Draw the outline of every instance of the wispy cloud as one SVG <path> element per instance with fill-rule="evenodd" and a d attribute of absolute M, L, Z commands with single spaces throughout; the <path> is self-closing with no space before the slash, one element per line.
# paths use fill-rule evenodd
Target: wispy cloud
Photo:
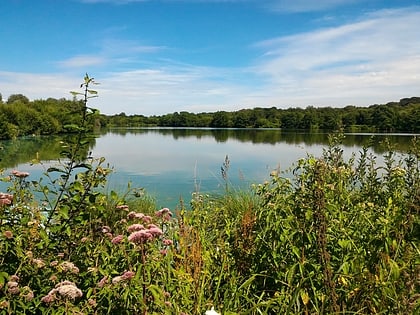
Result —
<path fill-rule="evenodd" d="M 292 13 L 305 12 L 323 11 L 328 9 L 332 9 L 346 5 L 350 5 L 356 3 L 364 1 L 362 0 L 320 0 L 316 1 L 312 0 L 272 0 L 267 3 L 265 3 L 269 8 L 275 11 Z"/>
<path fill-rule="evenodd" d="M 106 38 L 102 40 L 99 40 L 96 44 L 98 48 L 97 51 L 90 54 L 73 56 L 57 62 L 57 65 L 61 68 L 65 68 L 70 69 L 99 67 L 100 66 L 105 67 L 111 64 L 115 66 L 117 64 L 127 64 L 135 62 L 141 58 L 145 54 L 151 54 L 160 52 L 168 48 L 162 46 L 144 45 L 135 40 L 131 40 L 110 38 Z"/>
<path fill-rule="evenodd" d="M 276 38 L 256 44 L 265 54 L 255 68 L 256 72 L 269 78 L 272 90 L 276 90 L 280 100 L 282 95 L 288 95 L 289 99 L 301 104 L 311 100 L 316 103 L 337 102 L 341 105 L 345 99 L 349 102 L 363 100 L 370 101 L 376 97 L 377 101 L 384 100 L 389 97 L 408 96 L 407 93 L 415 93 L 418 89 L 420 79 L 417 74 L 420 70 L 420 33 L 416 30 L 420 29 L 420 10 L 417 6 L 406 10 L 387 10 L 368 15 L 363 19 L 352 24 L 343 25 L 338 27 L 318 30 L 286 37 Z M 389 89 L 392 85 L 397 89 Z"/>
<path fill-rule="evenodd" d="M 101 65 L 105 63 L 106 62 L 106 58 L 90 55 L 78 55 L 80 56 L 76 56 L 57 62 L 59 66 L 66 68 L 84 68 L 88 67 Z"/>

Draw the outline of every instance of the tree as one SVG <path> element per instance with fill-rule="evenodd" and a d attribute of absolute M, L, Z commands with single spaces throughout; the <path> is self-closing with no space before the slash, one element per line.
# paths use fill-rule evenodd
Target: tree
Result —
<path fill-rule="evenodd" d="M 29 99 L 25 96 L 22 94 L 13 94 L 11 95 L 10 95 L 7 101 L 7 104 L 12 104 L 17 101 L 21 101 L 22 103 L 27 104 L 29 103 Z"/>

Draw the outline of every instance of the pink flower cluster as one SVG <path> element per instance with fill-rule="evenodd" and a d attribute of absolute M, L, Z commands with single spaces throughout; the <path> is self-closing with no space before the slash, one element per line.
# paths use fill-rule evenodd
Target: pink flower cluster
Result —
<path fill-rule="evenodd" d="M 14 176 L 20 178 L 24 178 L 29 176 L 29 173 L 27 172 L 23 172 L 16 170 L 14 170 L 10 173 Z"/>
<path fill-rule="evenodd" d="M 139 213 L 132 211 L 126 216 L 131 220 L 135 219 L 139 219 L 144 223 L 151 223 L 152 221 L 152 217 L 149 216 L 142 213 Z"/>
<path fill-rule="evenodd" d="M 112 284 L 116 284 L 122 282 L 127 282 L 131 280 L 135 276 L 135 272 L 131 271 L 125 271 L 122 275 L 114 277 L 112 280 Z"/>
<path fill-rule="evenodd" d="M 20 293 L 20 290 L 18 282 L 19 281 L 19 277 L 16 275 L 12 275 L 6 285 L 7 287 L 7 293 L 11 294 L 12 295 L 16 295 Z"/>
<path fill-rule="evenodd" d="M 73 300 L 73 301 L 77 298 L 82 297 L 83 293 L 82 292 L 73 282 L 68 281 L 64 281 L 57 284 L 54 289 L 53 289 L 45 296 L 41 299 L 42 302 L 47 303 L 51 303 L 58 299 L 69 300 Z"/>
<path fill-rule="evenodd" d="M 156 211 L 155 215 L 158 217 L 162 218 L 165 221 L 169 221 L 171 219 L 172 215 L 171 211 L 167 208 L 163 208 L 160 210 Z"/>
<path fill-rule="evenodd" d="M 2 193 L 0 191 L 0 206 L 4 205 L 8 205 L 12 204 L 13 200 L 13 196 L 12 194 Z"/>
<path fill-rule="evenodd" d="M 154 238 L 163 235 L 163 234 L 162 230 L 155 225 L 153 224 L 149 224 L 147 228 L 140 224 L 134 224 L 130 226 L 126 229 L 132 234 L 129 235 L 128 240 L 129 241 L 136 244 L 141 244 L 153 239 Z"/>

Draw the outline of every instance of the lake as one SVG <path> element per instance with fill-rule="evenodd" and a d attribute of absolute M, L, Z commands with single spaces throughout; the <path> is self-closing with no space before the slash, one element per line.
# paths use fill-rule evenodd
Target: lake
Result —
<path fill-rule="evenodd" d="M 253 183 L 261 183 L 268 179 L 271 171 L 279 168 L 284 171 L 289 168 L 299 159 L 311 154 L 319 156 L 328 143 L 328 134 L 320 132 L 288 132 L 277 129 L 205 129 L 142 128 L 138 129 L 114 129 L 98 135 L 92 140 L 91 149 L 93 157 L 103 157 L 115 169 L 109 178 L 108 190 L 125 191 L 128 181 L 135 187 L 141 187 L 157 201 L 157 206 L 175 208 L 181 197 L 188 206 L 193 192 L 216 194 L 224 192 L 225 183 L 221 174 L 221 168 L 227 156 L 229 160 L 228 179 L 234 189 L 245 189 Z M 30 179 L 38 180 L 44 169 L 41 165 L 31 165 L 30 161 L 36 157 L 44 161 L 45 167 L 55 163 L 59 156 L 62 138 L 57 136 L 49 137 L 34 137 L 0 142 L 0 166 L 6 175 L 13 169 L 30 172 Z M 346 157 L 350 157 L 353 152 L 359 152 L 363 146 L 372 143 L 372 152 L 380 157 L 384 150 L 383 140 L 387 139 L 401 151 L 407 150 L 414 135 L 410 134 L 345 134 L 343 145 Z M 8 185 L 0 182 L 0 191 L 5 191 Z"/>

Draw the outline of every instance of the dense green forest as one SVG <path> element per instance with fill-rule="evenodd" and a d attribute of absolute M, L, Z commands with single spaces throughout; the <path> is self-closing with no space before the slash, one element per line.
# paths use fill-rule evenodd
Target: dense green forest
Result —
<path fill-rule="evenodd" d="M 127 115 L 123 113 L 107 117 L 106 123 L 111 126 L 127 127 L 148 126 L 177 127 L 201 127 L 224 128 L 276 128 L 312 130 L 316 129 L 325 130 L 335 130 L 342 129 L 350 131 L 420 132 L 420 97 L 403 98 L 398 102 L 392 102 L 381 105 L 373 105 L 366 107 L 347 106 L 343 108 L 322 107 L 318 108 L 313 107 L 280 109 L 275 107 L 246 109 L 231 112 L 219 111 L 212 113 L 190 113 L 185 111 L 172 113 L 160 116 Z"/>
<path fill-rule="evenodd" d="M 90 116 L 89 120 L 91 128 L 106 127 L 199 127 L 222 128 L 272 128 L 314 130 L 328 130 L 365 131 L 372 132 L 376 131 L 395 132 L 420 132 L 420 97 L 403 98 L 398 102 L 392 102 L 380 105 L 376 104 L 366 107 L 347 106 L 343 108 L 323 107 L 315 107 L 279 109 L 275 107 L 246 109 L 230 112 L 225 111 L 194 113 L 184 111 L 171 113 L 159 116 L 145 116 L 140 114 L 128 115 L 124 113 L 108 116 L 98 112 Z M 59 99 L 51 98 L 31 101 L 25 96 L 21 94 L 11 94 L 5 102 L 0 95 L 0 139 L 7 139 L 29 135 L 47 135 L 65 133 L 69 132 L 68 127 L 79 121 L 84 106 L 82 102 L 63 98 Z"/>

